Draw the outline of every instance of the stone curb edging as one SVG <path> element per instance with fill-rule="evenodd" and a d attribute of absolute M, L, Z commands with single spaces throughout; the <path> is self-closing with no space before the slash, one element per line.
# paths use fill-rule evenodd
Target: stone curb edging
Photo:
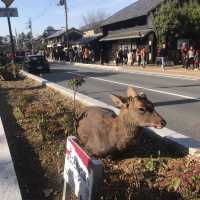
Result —
<path fill-rule="evenodd" d="M 115 72 L 130 73 L 144 74 L 149 75 L 162 76 L 174 78 L 178 78 L 194 80 L 195 81 L 200 80 L 200 76 L 199 78 L 194 76 L 186 75 L 175 75 L 168 73 L 165 72 L 165 73 L 156 72 L 142 71 L 135 69 L 127 69 L 121 66 L 111 66 L 107 65 L 93 64 L 77 63 L 61 62 L 52 62 L 52 64 L 68 65 L 69 64 L 80 67 L 83 67 L 84 64 L 84 67 L 89 68 L 108 70 L 117 71 Z"/>
<path fill-rule="evenodd" d="M 159 129 L 151 128 L 147 128 L 147 130 L 151 130 L 148 132 L 152 132 L 154 133 L 168 142 L 173 143 L 181 147 L 181 151 L 182 151 L 189 154 L 193 156 L 200 156 L 200 141 L 198 141 L 194 139 L 176 132 L 167 128 Z M 63 95 L 68 97 L 73 98 L 73 90 L 65 88 L 65 87 L 59 85 L 48 81 L 44 79 L 21 70 L 21 74 L 41 83 L 41 84 L 46 86 L 61 93 Z M 77 93 L 76 99 L 85 105 L 90 106 L 98 106 L 108 108 L 112 110 L 117 114 L 119 114 L 119 109 L 116 108 L 110 105 L 100 101 L 87 96 L 79 93 Z"/>
<path fill-rule="evenodd" d="M 22 200 L 21 193 L 19 187 L 18 181 L 16 175 L 13 163 L 10 152 L 6 137 L 2 121 L 0 116 L 0 143 L 1 147 L 0 154 L 0 199 L 5 200 Z"/>

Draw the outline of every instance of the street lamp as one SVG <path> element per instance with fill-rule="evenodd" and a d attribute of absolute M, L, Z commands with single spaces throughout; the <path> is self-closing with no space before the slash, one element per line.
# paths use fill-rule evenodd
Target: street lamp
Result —
<path fill-rule="evenodd" d="M 15 60 L 14 58 L 15 54 L 15 50 L 13 37 L 11 24 L 10 20 L 10 16 L 7 17 L 9 30 L 10 38 L 12 53 L 12 57 L 11 57 L 13 64 Z M 0 0 L 5 4 L 6 8 L 7 8 L 15 1 L 13 0 Z"/>

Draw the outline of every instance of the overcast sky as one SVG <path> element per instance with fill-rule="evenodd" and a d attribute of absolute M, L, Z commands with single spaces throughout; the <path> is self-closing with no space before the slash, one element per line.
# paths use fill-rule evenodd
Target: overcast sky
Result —
<path fill-rule="evenodd" d="M 33 30 L 34 36 L 41 34 L 46 26 L 50 25 L 58 29 L 65 26 L 65 22 L 64 11 L 63 7 L 57 6 L 58 0 L 16 0 L 11 7 L 18 7 L 19 17 L 17 18 L 12 18 L 13 31 L 15 34 L 15 29 L 19 33 L 23 31 L 27 33 L 26 24 L 31 16 L 33 25 Z M 75 27 L 79 28 L 83 23 L 83 15 L 86 15 L 88 13 L 95 12 L 99 10 L 103 10 L 105 12 L 109 15 L 111 15 L 122 8 L 123 8 L 136 1 L 137 0 L 68 0 L 69 16 L 69 27 Z M 0 18 L 0 35 L 7 35 L 8 33 L 7 21 L 6 18 Z M 3 7 L 3 4 L 0 0 L 0 7 Z"/>

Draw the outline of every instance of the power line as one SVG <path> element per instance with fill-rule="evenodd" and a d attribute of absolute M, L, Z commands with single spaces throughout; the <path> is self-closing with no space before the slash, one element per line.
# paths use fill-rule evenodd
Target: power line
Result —
<path fill-rule="evenodd" d="M 37 15 L 32 17 L 32 21 L 37 21 L 38 20 L 46 14 L 50 7 L 51 8 L 53 6 L 54 2 L 54 0 L 50 2 L 47 7 L 44 8 L 41 13 Z"/>

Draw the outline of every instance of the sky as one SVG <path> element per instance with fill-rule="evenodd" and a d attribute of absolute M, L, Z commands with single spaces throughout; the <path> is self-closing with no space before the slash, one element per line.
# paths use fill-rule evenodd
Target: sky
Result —
<path fill-rule="evenodd" d="M 65 26 L 65 22 L 64 9 L 62 6 L 57 5 L 60 0 L 15 0 L 11 7 L 18 7 L 19 18 L 11 18 L 13 33 L 28 32 L 27 27 L 27 22 L 31 16 L 32 21 L 33 31 L 34 36 L 37 36 L 41 34 L 48 25 L 52 26 L 57 29 L 59 29 Z M 117 11 L 127 6 L 136 1 L 137 0 L 67 0 L 68 2 L 69 23 L 69 27 L 74 27 L 78 28 L 82 25 L 84 25 L 83 20 L 83 16 L 93 12 L 102 11 L 106 13 L 109 16 L 113 14 Z M 0 36 L 8 35 L 8 27 L 6 18 L 0 18 Z M 0 7 L 5 6 L 0 0 Z"/>

